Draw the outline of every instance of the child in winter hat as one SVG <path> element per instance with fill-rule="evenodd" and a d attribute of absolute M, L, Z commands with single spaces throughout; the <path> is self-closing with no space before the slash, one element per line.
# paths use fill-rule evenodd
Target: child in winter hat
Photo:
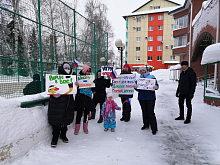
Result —
<path fill-rule="evenodd" d="M 116 123 L 115 119 L 116 117 L 115 110 L 121 110 L 121 109 L 113 99 L 113 94 L 111 93 L 107 93 L 107 98 L 105 102 L 103 103 L 102 108 L 101 114 L 104 120 L 104 129 L 105 127 L 104 131 L 108 131 L 109 127 L 113 133 L 114 132 L 116 127 Z"/>

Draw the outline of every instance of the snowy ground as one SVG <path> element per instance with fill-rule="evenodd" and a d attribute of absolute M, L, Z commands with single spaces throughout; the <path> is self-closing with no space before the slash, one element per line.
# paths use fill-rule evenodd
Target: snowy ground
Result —
<path fill-rule="evenodd" d="M 174 118 L 178 116 L 179 111 L 178 106 L 178 100 L 175 96 L 175 91 L 177 86 L 177 82 L 168 80 L 169 76 L 169 70 L 159 70 L 153 72 L 157 79 L 160 86 L 159 90 L 156 92 L 157 98 L 155 110 L 158 124 L 158 133 L 153 136 L 150 130 L 141 130 L 142 124 L 142 119 L 141 110 L 137 98 L 137 93 L 135 93 L 132 102 L 132 116 L 130 121 L 126 123 L 119 120 L 121 116 L 121 112 L 117 111 L 116 117 L 117 125 L 115 132 L 104 132 L 103 124 L 97 124 L 98 115 L 95 120 L 89 121 L 89 134 L 84 134 L 81 127 L 79 135 L 73 135 L 74 126 L 70 124 L 67 136 L 70 142 L 66 144 L 59 140 L 57 148 L 50 148 L 51 137 L 47 138 L 34 148 L 27 153 L 25 157 L 19 159 L 12 165 L 65 165 L 70 165 L 74 164 L 81 165 L 97 165 L 101 164 L 108 165 L 112 164 L 119 165 L 169 165 L 198 165 L 203 164 L 220 165 L 220 134 L 219 132 L 220 122 L 219 118 L 220 114 L 220 108 L 207 105 L 203 103 L 203 87 L 199 86 L 196 90 L 195 96 L 193 100 L 193 111 L 192 122 L 187 125 L 180 121 L 175 121 Z M 116 98 L 116 102 L 121 106 L 120 99 Z M 41 110 L 46 111 L 46 108 Z"/>

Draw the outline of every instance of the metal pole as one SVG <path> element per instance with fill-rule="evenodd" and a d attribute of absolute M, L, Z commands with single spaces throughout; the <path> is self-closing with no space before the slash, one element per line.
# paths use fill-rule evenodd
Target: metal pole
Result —
<path fill-rule="evenodd" d="M 20 63 L 19 54 L 19 45 L 17 43 L 16 47 L 17 45 L 17 52 L 18 64 L 18 83 L 19 81 L 19 61 Z"/>
<path fill-rule="evenodd" d="M 95 74 L 96 74 L 96 60 L 97 62 L 96 55 L 96 44 L 95 43 L 96 43 L 95 30 L 95 23 L 93 21 L 94 26 L 94 55 L 95 69 Z M 95 75 L 95 76 L 96 76 L 96 75 Z"/>
<path fill-rule="evenodd" d="M 43 79 L 43 72 L 42 57 L 42 45 L 41 41 L 42 43 L 41 38 L 41 26 L 40 11 L 40 0 L 38 0 L 38 17 L 39 23 L 38 21 L 39 29 L 39 41 L 40 55 L 40 60 L 41 74 L 41 92 L 44 92 L 44 88 L 43 90 L 44 86 L 43 82 L 44 84 Z"/>
<path fill-rule="evenodd" d="M 75 59 L 77 59 L 77 53 L 76 40 L 76 20 L 75 9 L 73 10 L 74 12 L 74 40 L 75 54 Z M 77 68 L 75 67 L 76 77 L 77 75 Z"/>
<path fill-rule="evenodd" d="M 107 67 L 108 65 L 108 32 L 107 34 Z"/>
<path fill-rule="evenodd" d="M 120 47 L 121 53 L 121 73 L 122 71 L 122 65 L 123 61 L 122 61 L 123 49 L 124 48 Z"/>
<path fill-rule="evenodd" d="M 53 45 L 52 47 L 52 71 L 53 69 Z"/>

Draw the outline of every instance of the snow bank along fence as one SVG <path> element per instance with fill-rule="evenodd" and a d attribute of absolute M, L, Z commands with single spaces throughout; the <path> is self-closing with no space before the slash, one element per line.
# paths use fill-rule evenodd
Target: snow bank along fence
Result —
<path fill-rule="evenodd" d="M 92 67 L 92 72 L 96 72 L 102 65 L 106 65 L 108 61 L 108 33 L 101 29 L 93 21 L 95 20 L 89 20 L 60 0 L 12 0 L 14 1 L 4 0 L 0 2 L 0 97 L 11 98 L 23 96 L 23 89 L 27 84 L 33 80 L 32 78 L 35 73 L 39 73 L 42 80 L 45 74 L 50 73 L 57 74 L 57 70 L 58 66 L 65 61 L 72 62 L 76 59 L 79 63 L 79 68 L 74 70 L 78 73 L 84 63 Z M 41 91 L 43 91 L 43 80 L 41 82 Z"/>

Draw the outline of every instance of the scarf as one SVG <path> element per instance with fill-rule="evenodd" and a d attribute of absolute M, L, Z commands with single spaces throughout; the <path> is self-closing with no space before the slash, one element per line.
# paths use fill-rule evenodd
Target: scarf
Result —
<path fill-rule="evenodd" d="M 114 112 L 115 110 L 115 104 L 113 100 L 109 101 L 110 100 L 106 100 L 107 105 L 106 108 L 105 115 L 107 116 L 110 110 L 110 105 L 112 109 Z"/>
<path fill-rule="evenodd" d="M 92 92 L 91 88 L 82 88 L 81 90 L 80 88 L 80 93 L 81 93 L 91 98 L 92 96 Z"/>

